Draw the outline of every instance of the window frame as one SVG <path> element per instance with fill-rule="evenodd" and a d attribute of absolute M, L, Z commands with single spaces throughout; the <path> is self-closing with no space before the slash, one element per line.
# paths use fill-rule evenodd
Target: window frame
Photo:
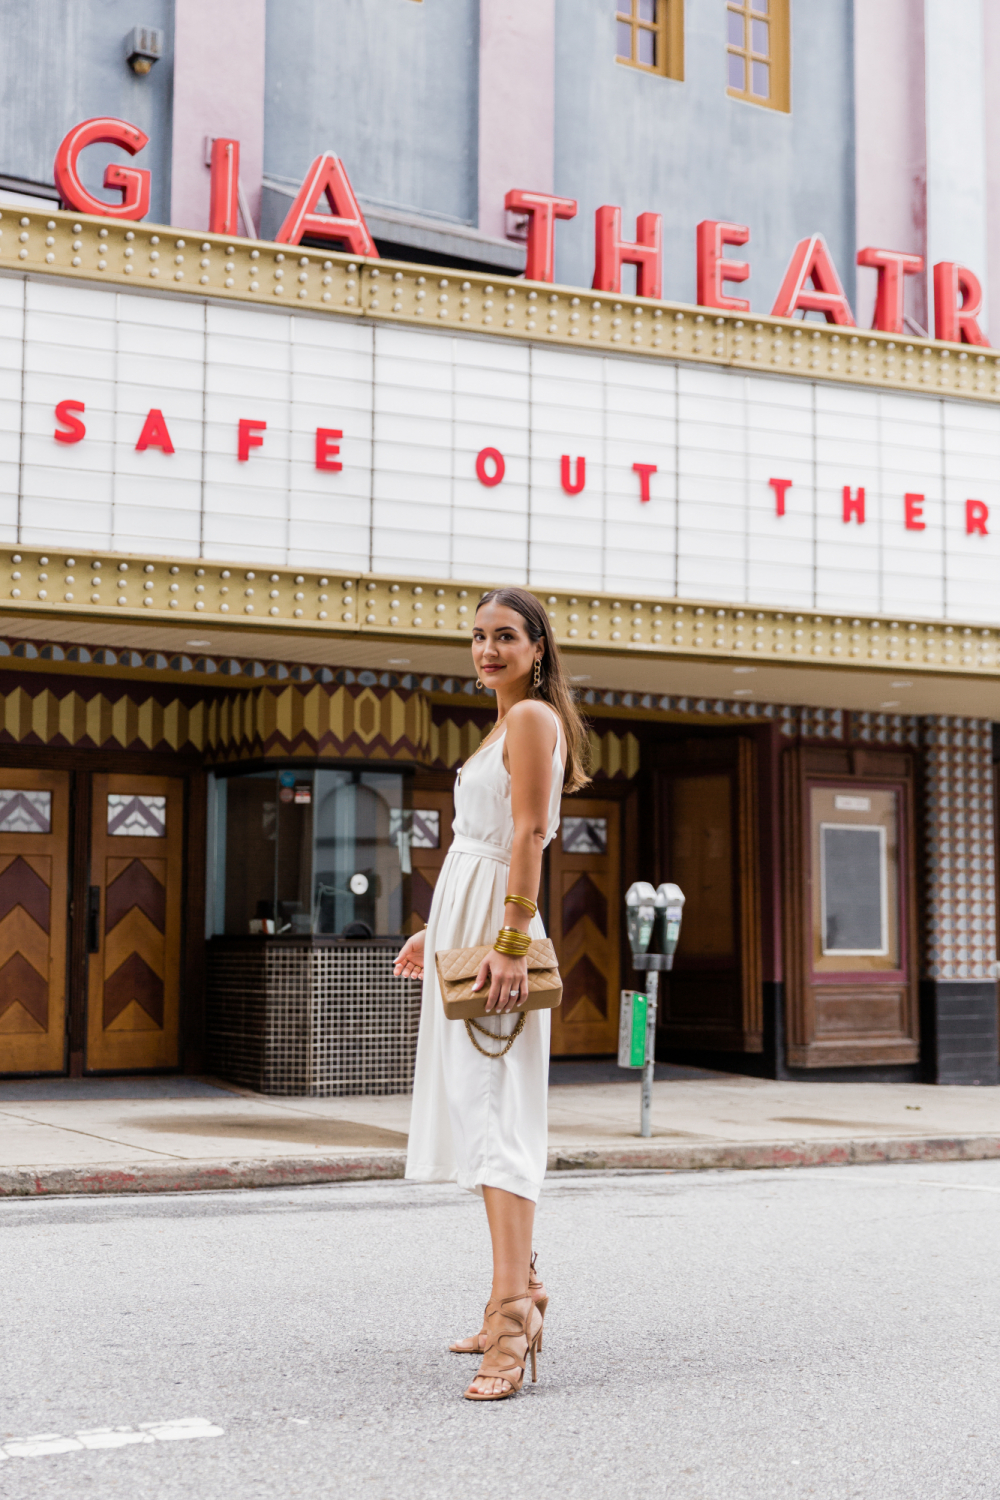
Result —
<path fill-rule="evenodd" d="M 658 61 L 655 66 L 643 63 L 632 57 L 628 58 L 615 54 L 616 63 L 649 75 L 671 78 L 676 81 L 684 81 L 684 0 L 656 0 L 657 20 L 653 23 L 641 22 L 638 14 L 639 0 L 616 0 L 615 13 L 616 34 L 618 22 L 624 22 L 630 26 L 632 37 L 632 52 L 636 51 L 636 37 L 640 30 L 652 30 L 657 38 Z"/>
<path fill-rule="evenodd" d="M 768 0 L 768 13 L 756 12 L 757 19 L 766 20 L 770 27 L 769 46 L 770 92 L 767 98 L 754 94 L 749 86 L 753 55 L 751 46 L 735 47 L 726 39 L 727 94 L 730 98 L 782 113 L 791 113 L 790 89 L 790 0 Z M 744 58 L 747 71 L 747 87 L 741 90 L 728 84 L 728 57 L 734 53 Z M 741 14 L 745 28 L 755 13 L 753 0 L 726 0 L 726 25 L 730 14 Z"/>

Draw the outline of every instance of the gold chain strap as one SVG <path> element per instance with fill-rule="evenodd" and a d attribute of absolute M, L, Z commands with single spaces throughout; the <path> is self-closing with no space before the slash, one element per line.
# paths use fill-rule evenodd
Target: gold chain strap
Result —
<path fill-rule="evenodd" d="M 504 1040 L 504 1044 L 498 1052 L 492 1052 L 484 1048 L 476 1039 L 473 1033 L 473 1028 L 483 1035 L 488 1036 L 495 1040 L 500 1040 L 497 1034 L 480 1025 L 474 1020 L 466 1019 L 465 1024 L 468 1035 L 474 1047 L 484 1056 L 493 1059 L 504 1057 L 524 1028 L 526 1020 L 526 1013 L 522 1012 L 514 1029 Z"/>

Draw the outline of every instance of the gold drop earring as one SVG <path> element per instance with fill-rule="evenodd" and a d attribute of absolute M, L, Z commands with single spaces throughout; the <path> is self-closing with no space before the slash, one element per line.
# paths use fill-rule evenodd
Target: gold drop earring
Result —
<path fill-rule="evenodd" d="M 541 684 L 541 659 L 536 657 L 534 667 L 533 687 L 537 690 Z"/>

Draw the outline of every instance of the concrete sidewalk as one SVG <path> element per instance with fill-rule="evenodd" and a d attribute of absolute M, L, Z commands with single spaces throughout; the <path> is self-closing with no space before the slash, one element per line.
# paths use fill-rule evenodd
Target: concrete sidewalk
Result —
<path fill-rule="evenodd" d="M 404 1169 L 410 1098 L 285 1099 L 266 1097 L 209 1079 L 156 1079 L 0 1081 L 0 1195 L 178 1191 L 401 1177 Z M 640 1139 L 638 1079 L 605 1064 L 555 1064 L 550 1092 L 549 1170 L 745 1168 L 861 1162 L 1000 1158 L 1000 1090 L 899 1084 L 786 1083 L 679 1068 L 657 1068 L 651 1141 Z"/>

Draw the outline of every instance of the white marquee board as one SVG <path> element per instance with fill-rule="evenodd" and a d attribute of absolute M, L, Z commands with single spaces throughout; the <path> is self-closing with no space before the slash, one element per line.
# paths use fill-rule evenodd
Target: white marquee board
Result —
<path fill-rule="evenodd" d="M 806 608 L 1000 621 L 1000 409 L 986 404 L 612 356 L 321 316 L 214 305 L 188 297 L 148 296 L 4 275 L 0 280 L 0 541 L 99 554 L 118 551 L 490 582 L 498 581 Z M 85 402 L 86 438 L 70 446 L 55 442 L 55 405 L 66 398 Z M 134 450 L 144 416 L 161 408 L 177 451 Z M 315 469 L 315 429 L 342 428 L 341 473 Z M 475 455 L 486 446 L 504 453 L 504 482 L 489 489 L 475 477 Z M 239 418 L 265 419 L 264 445 L 238 463 L 236 431 Z M 574 497 L 560 486 L 560 457 L 586 457 L 586 489 Z M 866 487 L 866 523 L 843 523 L 843 485 Z M 965 502 L 974 496 L 990 507 L 989 535 L 966 535 Z M 923 494 L 925 531 L 904 528 L 905 492 Z M 642 504 L 633 462 L 656 463 L 649 504 Z M 785 516 L 777 517 L 771 477 L 792 479 Z"/>

